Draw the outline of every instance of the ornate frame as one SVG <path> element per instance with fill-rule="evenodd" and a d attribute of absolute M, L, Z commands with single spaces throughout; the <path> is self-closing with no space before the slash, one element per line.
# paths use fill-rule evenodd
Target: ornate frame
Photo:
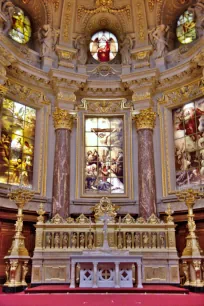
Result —
<path fill-rule="evenodd" d="M 124 147 L 125 157 L 124 162 L 125 194 L 108 194 L 109 198 L 123 198 L 133 200 L 133 184 L 132 161 L 132 126 L 131 107 L 126 106 L 126 99 L 117 98 L 115 99 L 91 99 L 84 99 L 82 106 L 78 107 L 78 113 L 77 136 L 77 143 L 78 145 L 76 157 L 76 186 L 75 195 L 76 199 L 89 198 L 99 198 L 107 195 L 107 193 L 103 193 L 96 195 L 85 194 L 84 189 L 84 159 L 85 137 L 85 133 L 84 129 L 85 123 L 85 118 L 94 116 L 99 117 L 103 116 L 106 117 L 116 117 L 118 116 L 123 117 L 124 133 Z M 105 112 L 98 112 L 100 104 L 107 101 L 107 107 Z M 94 104 L 98 106 L 98 110 L 96 107 L 95 112 L 91 111 Z M 81 158 L 81 152 L 83 152 L 83 158 Z"/>
<path fill-rule="evenodd" d="M 161 97 L 157 98 L 158 106 L 158 112 L 160 120 L 161 153 L 162 169 L 162 188 L 163 198 L 168 196 L 176 193 L 175 187 L 176 183 L 175 178 L 176 178 L 175 174 L 174 145 L 173 138 L 172 111 L 173 109 L 198 98 L 201 98 L 204 94 L 204 83 L 202 79 L 198 78 L 186 84 L 181 87 L 174 88 L 165 92 Z"/>

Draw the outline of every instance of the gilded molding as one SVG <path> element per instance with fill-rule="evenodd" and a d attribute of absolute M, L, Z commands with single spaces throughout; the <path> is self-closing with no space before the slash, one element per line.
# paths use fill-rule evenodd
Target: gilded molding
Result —
<path fill-rule="evenodd" d="M 122 110 L 128 109 L 133 110 L 133 103 L 130 101 L 126 101 L 128 100 L 124 98 L 114 99 L 101 99 L 83 98 L 80 105 L 77 106 L 76 110 L 84 110 L 88 111 L 92 113 L 115 113 Z"/>
<path fill-rule="evenodd" d="M 66 4 L 64 19 L 63 28 L 64 29 L 63 33 L 63 37 L 64 41 L 68 42 L 70 38 L 70 28 L 71 20 L 72 10 L 71 3 L 69 0 Z"/>
<path fill-rule="evenodd" d="M 148 108 L 140 111 L 140 113 L 134 116 L 133 119 L 135 121 L 136 127 L 137 130 L 144 129 L 154 129 L 155 125 L 156 115 L 158 115 L 154 112 L 153 112 L 152 108 Z"/>
<path fill-rule="evenodd" d="M 8 90 L 9 89 L 5 86 L 0 84 L 0 96 L 5 96 Z"/>
<path fill-rule="evenodd" d="M 71 131 L 73 126 L 74 116 L 70 114 L 69 113 L 69 112 L 63 109 L 58 108 L 56 107 L 54 112 L 53 115 L 54 125 L 55 129 L 67 129 Z"/>
<path fill-rule="evenodd" d="M 173 107 L 184 103 L 192 99 L 195 99 L 204 95 L 204 80 L 200 80 L 200 78 L 196 80 L 188 84 L 184 85 L 175 89 L 175 88 L 169 91 L 165 92 L 162 96 L 162 97 L 157 98 L 157 102 L 161 105 L 164 105 L 168 107 Z"/>

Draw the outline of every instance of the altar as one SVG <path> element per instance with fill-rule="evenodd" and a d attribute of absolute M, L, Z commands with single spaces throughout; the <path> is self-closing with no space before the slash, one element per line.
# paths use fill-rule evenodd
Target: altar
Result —
<path fill-rule="evenodd" d="M 76 277 L 75 273 L 76 269 L 76 264 L 80 269 L 80 274 L 79 287 L 94 288 L 100 287 L 111 288 L 118 288 L 122 287 L 125 288 L 129 288 L 133 287 L 133 280 L 132 265 L 137 263 L 137 288 L 143 288 L 142 283 L 142 256 L 134 256 L 127 254 L 127 252 L 115 252 L 113 251 L 109 253 L 95 251 L 97 252 L 87 252 L 87 254 L 79 255 L 72 255 L 70 259 L 71 261 L 71 279 L 70 288 L 75 288 L 76 284 L 75 281 Z"/>

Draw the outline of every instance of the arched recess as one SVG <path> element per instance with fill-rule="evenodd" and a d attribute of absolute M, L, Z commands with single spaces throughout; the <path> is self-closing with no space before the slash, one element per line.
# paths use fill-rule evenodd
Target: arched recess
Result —
<path fill-rule="evenodd" d="M 181 14 L 189 7 L 195 3 L 196 3 L 196 0 L 164 0 L 161 6 L 157 6 L 157 24 L 162 24 L 169 25 L 170 29 L 169 44 L 169 49 L 171 50 L 175 48 L 175 43 L 177 42 L 176 33 L 176 29 L 177 21 Z"/>
<path fill-rule="evenodd" d="M 52 26 L 52 3 L 51 1 L 43 0 L 29 0 L 25 1 L 19 0 L 14 0 L 13 2 L 15 6 L 20 7 L 27 14 L 31 21 L 33 34 L 37 32 L 40 27 L 45 24 L 51 24 Z"/>

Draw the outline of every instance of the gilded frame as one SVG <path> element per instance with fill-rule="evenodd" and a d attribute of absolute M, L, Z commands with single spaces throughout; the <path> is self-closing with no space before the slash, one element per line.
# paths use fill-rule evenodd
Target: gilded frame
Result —
<path fill-rule="evenodd" d="M 160 125 L 161 154 L 162 178 L 162 192 L 164 197 L 175 194 L 177 191 L 175 186 L 176 182 L 175 170 L 174 149 L 173 137 L 172 110 L 196 99 L 204 96 L 204 82 L 199 78 L 186 84 L 181 87 L 177 87 L 164 93 L 163 96 L 157 99 L 158 103 L 158 110 Z"/>
<path fill-rule="evenodd" d="M 128 110 L 123 110 L 113 113 L 108 113 L 98 114 L 100 113 L 95 114 L 88 111 L 82 111 L 78 112 L 77 133 L 77 138 L 76 140 L 78 145 L 77 149 L 76 160 L 76 184 L 75 195 L 76 199 L 89 198 L 99 198 L 103 196 L 107 196 L 111 198 L 122 198 L 126 199 L 133 200 L 133 190 L 132 155 L 132 123 L 131 112 Z M 85 145 L 85 118 L 88 117 L 123 117 L 124 135 L 124 149 L 125 155 L 124 164 L 124 168 L 125 176 L 124 174 L 125 182 L 125 194 L 110 194 L 104 193 L 96 194 L 90 195 L 92 194 L 85 194 L 84 185 L 84 171 L 85 157 L 84 153 Z M 81 152 L 83 152 L 83 158 L 81 158 Z"/>

